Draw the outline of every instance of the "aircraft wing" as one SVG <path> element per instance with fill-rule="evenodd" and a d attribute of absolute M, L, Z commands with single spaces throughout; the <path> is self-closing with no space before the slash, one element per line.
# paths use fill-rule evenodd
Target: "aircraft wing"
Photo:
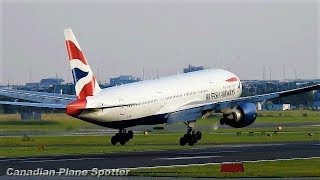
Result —
<path fill-rule="evenodd" d="M 67 105 L 68 104 L 76 100 L 76 96 L 72 95 L 61 94 L 30 91 L 19 90 L 9 89 L 0 89 L 0 96 L 4 96 L 19 99 L 25 100 L 32 101 L 32 102 L 4 101 L 0 101 L 0 104 L 7 105 L 23 106 L 32 107 L 54 108 L 57 109 L 65 109 Z M 84 108 L 88 110 L 101 109 L 120 107 L 124 106 L 135 105 L 134 103 L 130 104 L 107 105 L 104 105 L 102 102 L 98 103 L 94 107 L 90 108 Z"/>
<path fill-rule="evenodd" d="M 264 94 L 253 96 L 243 97 L 231 100 L 218 102 L 205 104 L 204 106 L 204 110 L 210 109 L 214 109 L 215 111 L 219 111 L 223 109 L 230 108 L 241 105 L 241 104 L 246 103 L 254 103 L 261 102 L 272 99 L 284 97 L 288 96 L 302 93 L 316 90 L 320 89 L 320 84 L 316 84 L 318 85 L 314 85 L 301 88 L 284 91 L 266 94 Z"/>
<path fill-rule="evenodd" d="M 272 99 L 284 97 L 288 96 L 302 93 L 320 89 L 320 84 L 315 85 L 305 87 L 289 90 L 278 92 L 265 94 L 252 96 L 238 98 L 233 100 L 219 102 L 212 104 L 208 104 L 204 106 L 205 109 L 208 108 L 210 109 L 212 106 L 213 104 L 215 106 L 214 110 L 219 111 L 223 109 L 230 108 L 241 105 L 241 104 L 246 103 L 254 103 L 261 102 Z"/>
<path fill-rule="evenodd" d="M 30 91 L 21 90 L 9 89 L 0 89 L 0 96 L 4 96 L 13 98 L 18 99 L 26 100 L 34 102 L 42 103 L 47 104 L 59 104 L 66 105 L 76 100 L 76 96 L 72 95 L 61 94 L 51 93 L 40 92 Z M 4 104 L 5 103 L 0 103 L 0 104 Z M 15 104 L 10 104 L 13 105 Z"/>
<path fill-rule="evenodd" d="M 43 103 L 39 103 L 23 102 L 16 102 L 4 101 L 0 101 L 0 104 L 7 105 L 23 106 L 32 107 L 39 107 L 46 108 L 61 109 L 65 109 L 66 107 L 66 105 L 62 104 L 53 104 Z"/>
<path fill-rule="evenodd" d="M 301 88 L 284 91 L 253 96 L 243 97 L 231 100 L 214 102 L 204 101 L 194 101 L 184 105 L 180 107 L 174 112 L 169 114 L 168 117 L 168 124 L 179 122 L 194 121 L 201 118 L 203 116 L 204 112 L 210 111 L 221 112 L 221 110 L 238 106 L 244 103 L 254 103 L 261 102 L 272 99 L 284 97 L 297 94 L 306 92 L 320 89 L 320 84 L 316 84 L 318 85 L 314 85 Z"/>

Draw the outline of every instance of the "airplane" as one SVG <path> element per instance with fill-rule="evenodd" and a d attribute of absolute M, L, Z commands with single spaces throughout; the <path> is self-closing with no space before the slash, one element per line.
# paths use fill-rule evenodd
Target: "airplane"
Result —
<path fill-rule="evenodd" d="M 187 126 L 187 132 L 181 137 L 179 142 L 181 146 L 188 145 L 192 146 L 199 141 L 203 137 L 201 131 L 195 132 L 194 127 L 197 120 L 208 116 L 211 112 L 222 113 L 222 117 L 220 120 L 220 125 L 227 125 L 236 128 L 242 128 L 250 125 L 257 119 L 257 111 L 255 103 L 262 102 L 271 99 L 278 98 L 320 89 L 320 84 L 284 91 L 259 95 L 244 97 L 240 97 L 242 92 L 242 85 L 240 80 L 234 73 L 221 69 L 209 69 L 187 73 L 174 75 L 157 79 L 141 81 L 103 89 L 100 88 L 94 75 L 86 59 L 82 50 L 71 29 L 65 29 L 64 32 L 69 60 L 75 86 L 76 96 L 72 95 L 27 91 L 10 89 L 0 89 L 0 95 L 20 99 L 27 100 L 33 102 L 5 101 L 0 101 L 0 104 L 23 106 L 62 109 L 66 109 L 66 113 L 71 116 L 87 122 L 101 126 L 120 130 L 111 139 L 111 144 L 115 145 L 119 142 L 121 145 L 125 145 L 129 140 L 133 138 L 133 131 L 126 129 L 138 125 L 147 125 L 183 123 Z"/>

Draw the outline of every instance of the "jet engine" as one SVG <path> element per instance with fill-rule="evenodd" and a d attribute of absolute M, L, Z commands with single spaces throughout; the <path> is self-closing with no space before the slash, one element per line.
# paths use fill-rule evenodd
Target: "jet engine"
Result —
<path fill-rule="evenodd" d="M 241 104 L 241 105 L 231 109 L 226 112 L 223 113 L 223 117 L 220 119 L 220 123 L 221 125 L 225 124 L 235 128 L 239 128 L 248 126 L 252 124 L 256 119 L 257 114 L 257 110 L 255 105 L 251 103 L 243 103 L 245 104 Z"/>

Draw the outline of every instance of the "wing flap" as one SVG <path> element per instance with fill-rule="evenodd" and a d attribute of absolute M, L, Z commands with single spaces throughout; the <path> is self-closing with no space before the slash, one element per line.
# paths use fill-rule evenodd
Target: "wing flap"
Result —
<path fill-rule="evenodd" d="M 202 109 L 203 108 L 200 107 L 196 108 L 188 109 L 171 113 L 168 116 L 167 123 L 170 124 L 181 122 L 193 121 L 202 118 Z"/>

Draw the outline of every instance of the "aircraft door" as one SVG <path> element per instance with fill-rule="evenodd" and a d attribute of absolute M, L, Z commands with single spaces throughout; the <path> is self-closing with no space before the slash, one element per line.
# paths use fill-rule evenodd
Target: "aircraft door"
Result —
<path fill-rule="evenodd" d="M 120 115 L 125 115 L 126 114 L 126 110 L 127 106 L 121 106 L 120 109 Z M 125 101 L 122 99 L 120 99 L 119 102 L 119 104 L 125 104 Z"/>
<path fill-rule="evenodd" d="M 216 87 L 216 83 L 212 82 L 209 82 L 209 91 L 212 92 Z"/>
<path fill-rule="evenodd" d="M 158 99 L 160 104 L 160 108 L 162 108 L 165 104 L 164 97 L 162 92 L 158 92 Z"/>

